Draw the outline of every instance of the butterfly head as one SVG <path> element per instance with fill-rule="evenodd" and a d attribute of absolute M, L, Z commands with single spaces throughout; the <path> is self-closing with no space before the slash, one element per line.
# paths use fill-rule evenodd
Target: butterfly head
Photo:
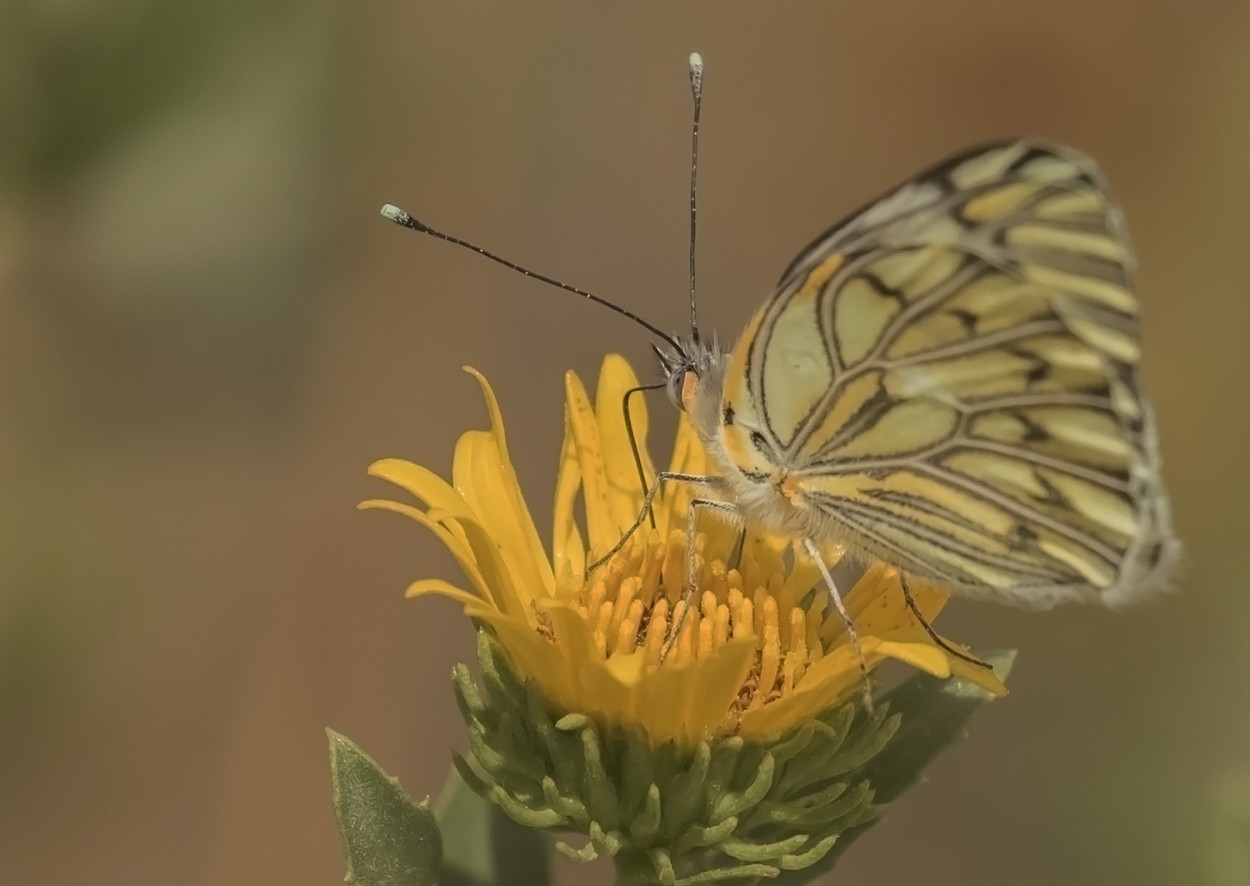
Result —
<path fill-rule="evenodd" d="M 671 403 L 681 411 L 689 413 L 694 411 L 696 398 L 702 389 L 706 389 L 705 381 L 716 374 L 722 355 L 716 341 L 707 342 L 694 334 L 676 342 L 676 346 L 665 347 L 657 345 L 653 347 L 667 381 L 666 390 Z"/>

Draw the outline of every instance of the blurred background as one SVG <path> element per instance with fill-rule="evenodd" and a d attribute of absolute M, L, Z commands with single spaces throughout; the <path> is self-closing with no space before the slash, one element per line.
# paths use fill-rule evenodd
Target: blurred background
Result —
<path fill-rule="evenodd" d="M 413 523 L 353 508 L 384 488 L 364 475 L 374 458 L 399 455 L 447 472 L 456 435 L 485 421 L 468 362 L 490 377 L 504 407 L 511 445 L 540 526 L 549 523 L 566 368 L 592 378 L 605 351 L 622 351 L 649 373 L 649 341 L 623 319 L 378 218 L 378 204 L 392 200 L 442 228 L 627 305 L 664 328 L 684 325 L 689 51 L 707 59 L 701 180 L 700 283 L 707 324 L 733 337 L 795 251 L 835 219 L 913 171 L 972 141 L 1025 132 L 1067 141 L 1098 157 L 1125 206 L 1140 256 L 1148 386 L 1160 415 L 1168 480 L 1189 558 L 1174 595 L 1123 614 L 1073 607 L 1042 615 L 959 601 L 942 620 L 948 636 L 1021 650 L 1011 696 L 980 714 L 971 732 L 842 862 L 839 882 L 982 884 L 1247 884 L 1250 831 L 1250 595 L 1240 561 L 1250 481 L 1245 459 L 1250 342 L 1250 5 L 1238 0 L 1053 0 L 1039 5 L 978 2 L 387 3 L 4 0 L 0 4 L 0 655 L 0 853 L 6 882 L 30 884 L 340 883 L 323 726 L 357 739 L 416 796 L 436 792 L 463 733 L 448 686 L 451 664 L 471 656 L 471 631 L 451 602 L 403 600 L 406 582 L 427 574 L 458 578 L 450 557 Z M 559 863 L 560 883 L 607 883 L 607 868 Z M 662 405 L 653 446 L 673 427 Z"/>

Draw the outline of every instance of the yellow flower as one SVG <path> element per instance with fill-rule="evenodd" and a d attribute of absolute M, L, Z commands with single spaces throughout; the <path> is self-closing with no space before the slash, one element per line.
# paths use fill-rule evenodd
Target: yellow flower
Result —
<path fill-rule="evenodd" d="M 747 741 L 765 741 L 782 735 L 857 693 L 863 676 L 859 659 L 812 563 L 782 538 L 738 530 L 708 518 L 697 535 L 697 603 L 683 617 L 689 489 L 671 487 L 657 501 L 654 529 L 647 523 L 610 562 L 587 576 L 586 567 L 614 545 L 639 514 L 643 493 L 621 406 L 625 392 L 638 383 L 625 359 L 611 355 L 604 361 L 593 406 L 577 375 L 567 374 L 565 433 L 557 481 L 550 555 L 532 520 L 509 457 L 500 409 L 486 380 L 472 369 L 486 400 L 492 428 L 465 432 L 456 445 L 451 485 L 423 466 L 396 459 L 379 460 L 369 471 L 415 495 L 425 507 L 380 499 L 360 505 L 403 513 L 434 532 L 458 560 L 473 590 L 466 590 L 439 579 L 423 579 L 410 586 L 408 596 L 441 595 L 461 602 L 467 615 L 488 626 L 521 678 L 533 684 L 554 708 L 615 726 L 640 730 L 654 747 L 671 740 L 684 747 L 733 734 Z M 892 658 L 941 677 L 957 674 L 999 696 L 1006 690 L 992 673 L 949 654 L 935 643 L 907 609 L 895 570 L 872 565 L 845 596 L 869 670 Z M 704 452 L 683 416 L 674 447 L 671 470 L 702 475 L 710 470 Z M 916 605 L 930 622 L 947 602 L 944 590 L 913 582 Z M 641 396 L 630 398 L 632 425 L 642 445 L 648 420 Z M 660 661 L 667 630 L 676 619 L 682 627 L 670 654 Z M 649 480 L 656 474 L 644 444 L 640 455 Z M 829 551 L 826 562 L 835 563 L 841 552 Z"/>

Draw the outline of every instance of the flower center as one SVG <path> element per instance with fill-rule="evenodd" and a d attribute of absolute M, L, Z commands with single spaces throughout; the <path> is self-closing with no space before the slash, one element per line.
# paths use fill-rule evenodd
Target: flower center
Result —
<path fill-rule="evenodd" d="M 605 657 L 643 649 L 650 669 L 700 660 L 731 639 L 752 636 L 756 645 L 756 660 L 739 696 L 737 714 L 788 693 L 845 631 L 839 615 L 827 607 L 828 598 L 822 587 L 805 588 L 798 595 L 781 570 L 759 575 L 752 566 L 730 568 L 722 559 L 705 559 L 702 552 L 707 538 L 700 532 L 695 541 L 695 580 L 692 594 L 688 589 L 687 537 L 685 531 L 674 530 L 665 544 L 654 532 L 644 533 L 582 584 L 565 588 L 560 595 L 583 615 L 590 627 L 599 653 Z M 669 642 L 675 626 L 678 637 Z"/>

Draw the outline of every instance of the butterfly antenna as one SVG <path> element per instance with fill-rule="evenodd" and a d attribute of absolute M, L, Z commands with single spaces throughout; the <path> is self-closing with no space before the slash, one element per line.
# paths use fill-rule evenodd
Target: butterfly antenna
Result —
<path fill-rule="evenodd" d="M 385 204 L 380 211 L 382 216 L 401 226 L 467 249 L 518 273 L 595 302 L 633 321 L 680 352 L 679 342 L 672 336 L 627 309 L 593 293 L 530 270 L 518 264 L 503 258 L 475 244 L 439 231 L 423 223 L 401 208 L 391 204 Z"/>
<path fill-rule="evenodd" d="M 690 196 L 689 291 L 691 336 L 694 341 L 699 341 L 697 321 L 696 280 L 697 187 L 698 149 L 702 97 L 703 61 L 700 53 L 692 52 L 688 60 L 690 81 L 693 100 L 693 110 L 690 171 Z"/>

